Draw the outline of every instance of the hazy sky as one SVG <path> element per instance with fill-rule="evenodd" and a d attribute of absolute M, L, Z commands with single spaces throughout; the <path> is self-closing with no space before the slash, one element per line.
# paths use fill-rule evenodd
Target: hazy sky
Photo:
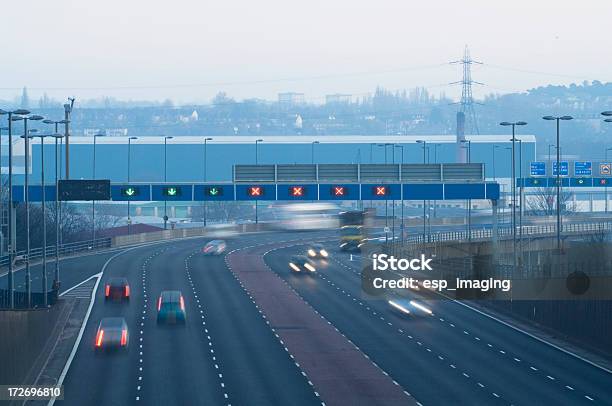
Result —
<path fill-rule="evenodd" d="M 472 0 L 382 0 L 370 1 L 348 0 L 218 0 L 34 0 L 21 7 L 2 7 L 1 35 L 0 98 L 14 97 L 26 85 L 35 99 L 46 90 L 51 96 L 63 99 L 70 94 L 84 99 L 106 95 L 124 99 L 172 99 L 179 102 L 206 101 L 222 90 L 239 99 L 253 97 L 274 99 L 279 91 L 304 92 L 308 101 L 323 101 L 324 94 L 335 93 L 361 94 L 372 91 L 377 85 L 398 89 L 424 86 L 436 94 L 444 91 L 455 98 L 460 89 L 446 84 L 460 79 L 460 68 L 445 63 L 460 58 L 466 43 L 471 48 L 472 56 L 486 64 L 474 68 L 473 79 L 487 84 L 474 94 L 517 91 L 543 84 L 579 82 L 586 79 L 612 80 L 612 1 L 515 0 L 511 1 Z"/>

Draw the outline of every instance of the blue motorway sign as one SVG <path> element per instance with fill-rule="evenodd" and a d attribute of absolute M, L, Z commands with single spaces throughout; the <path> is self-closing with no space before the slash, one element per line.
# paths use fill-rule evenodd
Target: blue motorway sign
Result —
<path fill-rule="evenodd" d="M 442 184 L 410 184 L 408 185 L 403 185 L 404 200 L 443 200 L 444 196 L 444 189 Z"/>
<path fill-rule="evenodd" d="M 318 184 L 277 184 L 277 200 L 318 200 Z"/>
<path fill-rule="evenodd" d="M 592 176 L 592 162 L 586 161 L 575 161 L 574 164 L 574 175 L 577 176 Z"/>
<path fill-rule="evenodd" d="M 232 184 L 195 184 L 194 187 L 194 200 L 199 201 L 231 201 L 235 200 L 234 185 Z"/>
<path fill-rule="evenodd" d="M 561 168 L 559 176 L 569 176 L 569 162 L 567 161 L 560 161 L 560 166 Z M 553 176 L 557 176 L 557 163 L 555 160 L 553 163 Z"/>
<path fill-rule="evenodd" d="M 123 184 L 112 184 L 110 198 L 115 201 L 252 201 L 256 200 L 269 201 L 302 201 L 319 200 L 323 201 L 390 200 L 408 200 L 499 199 L 500 185 L 496 183 L 475 182 L 471 183 L 423 183 L 418 182 L 406 184 L 380 184 L 366 183 L 318 184 L 314 183 L 302 184 L 281 183 L 235 184 L 147 184 L 143 183 Z M 33 184 L 29 189 L 29 197 L 31 202 L 39 202 L 42 198 L 42 186 Z M 13 190 L 13 202 L 24 202 L 24 185 L 14 185 Z M 46 185 L 45 190 L 45 198 L 49 201 L 55 200 L 55 185 Z M 535 182 L 546 183 L 547 178 L 526 178 L 518 180 L 519 186 L 523 182 L 533 182 L 525 186 L 535 186 Z M 586 182 L 592 178 L 572 178 L 572 182 L 577 179 L 577 186 L 591 186 Z M 564 186 L 569 186 L 570 178 L 562 178 Z M 555 178 L 548 178 L 549 185 L 554 184 Z"/>
<path fill-rule="evenodd" d="M 361 199 L 366 200 L 401 200 L 401 184 L 361 184 Z"/>
<path fill-rule="evenodd" d="M 530 163 L 530 176 L 546 176 L 546 163 L 542 161 L 536 161 Z"/>
<path fill-rule="evenodd" d="M 593 185 L 593 179 L 591 178 L 570 178 L 570 186 L 573 187 L 592 187 Z"/>

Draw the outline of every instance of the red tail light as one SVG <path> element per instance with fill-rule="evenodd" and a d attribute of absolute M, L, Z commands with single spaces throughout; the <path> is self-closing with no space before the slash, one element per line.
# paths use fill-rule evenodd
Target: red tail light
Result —
<path fill-rule="evenodd" d="M 183 296 L 181 294 L 180 299 L 180 307 L 183 312 L 185 309 L 185 305 Z"/>
<path fill-rule="evenodd" d="M 104 333 L 104 331 L 103 330 L 99 330 L 96 339 L 95 346 L 97 347 L 101 347 L 103 339 Z"/>
<path fill-rule="evenodd" d="M 105 296 L 108 297 L 109 297 L 110 293 L 110 285 L 106 285 L 105 288 Z"/>
<path fill-rule="evenodd" d="M 162 300 L 161 295 L 158 299 L 158 311 L 162 310 L 161 309 Z"/>
<path fill-rule="evenodd" d="M 126 346 L 127 344 L 127 330 L 125 329 L 122 330 L 120 345 L 122 346 Z"/>
<path fill-rule="evenodd" d="M 130 290 L 129 285 L 126 285 L 125 288 L 125 296 L 128 297 L 130 296 Z"/>

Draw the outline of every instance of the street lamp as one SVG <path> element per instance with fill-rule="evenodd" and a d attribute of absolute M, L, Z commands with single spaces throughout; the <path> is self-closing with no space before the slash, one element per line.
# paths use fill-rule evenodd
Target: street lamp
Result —
<path fill-rule="evenodd" d="M 423 200 L 423 243 L 425 243 L 426 237 L 426 214 L 427 216 L 426 200 Z M 423 164 L 426 164 L 426 148 L 427 143 L 426 140 L 417 140 L 416 142 L 420 144 L 422 144 L 423 152 Z"/>
<path fill-rule="evenodd" d="M 311 146 L 311 163 L 314 164 L 314 148 L 315 144 L 320 144 L 320 142 L 318 141 L 312 141 Z"/>
<path fill-rule="evenodd" d="M 63 139 L 63 135 L 58 133 L 51 135 L 55 140 L 55 185 L 56 189 L 55 196 L 55 227 L 56 231 L 55 252 L 55 270 L 54 275 L 53 288 L 58 296 L 59 292 L 59 242 L 60 238 L 59 219 L 59 210 L 58 187 L 59 176 L 58 160 L 58 139 Z"/>
<path fill-rule="evenodd" d="M 24 120 L 24 135 L 20 138 L 24 138 L 25 144 L 24 146 L 25 150 L 24 154 L 25 158 L 24 167 L 25 198 L 26 212 L 26 248 L 25 271 L 25 277 L 27 304 L 29 309 L 31 306 L 31 284 L 30 261 L 30 215 L 29 192 L 29 169 L 30 165 L 29 148 L 29 138 L 30 131 L 28 131 L 27 124 L 29 120 L 35 121 L 39 121 L 43 119 L 43 117 L 39 115 L 34 115 L 30 116 L 21 116 L 11 117 L 15 121 Z"/>
<path fill-rule="evenodd" d="M 207 180 L 207 142 L 213 140 L 213 138 L 209 137 L 205 137 L 204 140 L 204 170 L 203 177 L 205 184 Z M 206 227 L 207 223 L 207 202 L 205 199 L 203 202 L 203 226 Z M 204 186 L 204 193 L 206 193 L 206 186 Z"/>
<path fill-rule="evenodd" d="M 556 163 L 557 167 L 556 182 L 556 199 L 557 231 L 557 249 L 560 255 L 561 251 L 561 227 L 562 227 L 560 211 L 560 203 L 561 187 L 560 174 L 561 170 L 560 165 L 560 120 L 567 121 L 574 119 L 572 116 L 565 115 L 563 116 L 544 116 L 543 119 L 550 121 L 556 121 Z"/>
<path fill-rule="evenodd" d="M 164 136 L 164 183 L 168 182 L 167 181 L 167 140 L 175 138 L 172 136 Z M 164 228 L 166 231 L 167 227 L 167 223 L 168 219 L 167 212 L 167 199 L 165 195 L 164 200 Z"/>
<path fill-rule="evenodd" d="M 608 188 L 607 183 L 606 181 L 605 188 L 605 213 L 609 212 L 608 211 Z M 612 150 L 612 147 L 608 147 L 610 148 L 606 148 L 605 153 L 605 162 L 608 163 L 608 151 Z M 612 120 L 610 121 L 611 123 L 612 121 Z"/>
<path fill-rule="evenodd" d="M 512 179 L 511 183 L 512 189 L 512 221 L 513 249 L 513 263 L 514 267 L 513 270 L 516 271 L 517 261 L 517 244 L 516 221 L 516 178 L 515 147 L 515 143 L 516 139 L 515 134 L 515 126 L 523 126 L 527 124 L 527 123 L 523 121 L 513 122 L 507 122 L 505 121 L 500 123 L 501 126 L 512 126 L 512 137 L 510 141 L 512 142 L 511 153 L 511 163 Z"/>
<path fill-rule="evenodd" d="M 106 135 L 105 133 L 98 133 L 93 135 L 93 179 L 96 180 L 96 141 L 98 137 L 102 137 Z M 95 249 L 96 240 L 96 236 L 95 213 L 95 200 L 92 200 L 92 249 Z"/>
<path fill-rule="evenodd" d="M 2 178 L 1 166 L 1 157 L 2 155 L 1 151 L 2 143 L 2 134 L 3 130 L 8 132 L 9 128 L 7 127 L 0 127 L 0 214 L 3 213 L 4 207 L 4 199 L 3 186 L 4 186 Z M 3 238 L 1 242 L 2 246 L 0 248 L 0 252 L 4 253 L 4 238 Z M 0 234 L 2 234 L 2 231 L 0 227 Z M 3 234 L 2 237 L 4 237 L 5 236 Z M 1 228 L 1 224 L 0 222 L 0 226 Z"/>
<path fill-rule="evenodd" d="M 47 249 L 46 230 L 46 209 L 45 178 L 44 155 L 44 139 L 50 135 L 30 135 L 27 137 L 31 139 L 36 138 L 40 138 L 41 150 L 41 178 L 42 200 L 42 234 L 43 239 L 42 244 L 42 277 L 43 303 L 46 308 L 48 305 L 47 278 L 46 265 L 46 253 Z M 34 130 L 28 130 L 31 133 L 38 132 Z"/>
<path fill-rule="evenodd" d="M 400 224 L 401 232 L 401 243 L 403 247 L 404 237 L 404 226 L 405 228 L 404 219 L 404 195 L 402 190 L 401 209 L 401 226 Z M 404 145 L 395 145 L 395 148 L 397 148 L 401 149 L 401 165 L 405 164 L 404 163 Z M 401 180 L 400 178 L 400 182 L 401 184 Z"/>
<path fill-rule="evenodd" d="M 13 115 L 21 116 L 30 114 L 30 111 L 23 109 L 16 109 L 18 110 L 10 111 L 0 110 L 0 115 L 8 115 L 8 150 L 9 154 L 8 175 L 8 202 L 9 206 L 8 215 L 8 229 L 7 233 L 9 238 L 8 251 L 8 288 L 10 308 L 14 308 L 14 286 L 13 263 L 13 254 L 15 250 L 15 245 L 16 241 L 12 238 L 14 230 L 12 224 L 13 211 L 12 184 L 12 122 L 15 121 Z"/>
<path fill-rule="evenodd" d="M 263 139 L 259 139 L 255 140 L 255 164 L 258 165 L 258 144 L 261 142 L 263 142 Z M 258 200 L 255 200 L 255 223 L 258 224 Z"/>
<path fill-rule="evenodd" d="M 127 167 L 127 182 L 129 186 L 130 180 L 130 175 L 131 153 L 131 141 L 136 139 L 137 141 L 138 137 L 132 136 L 128 138 L 128 146 Z M 127 217 L 128 235 L 130 235 L 131 231 L 130 205 L 130 199 L 128 199 L 127 202 Z"/>

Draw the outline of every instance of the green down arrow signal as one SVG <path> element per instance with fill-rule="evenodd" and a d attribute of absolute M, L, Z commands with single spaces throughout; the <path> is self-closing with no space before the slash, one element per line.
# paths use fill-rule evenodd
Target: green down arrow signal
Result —
<path fill-rule="evenodd" d="M 136 194 L 136 190 L 133 188 L 128 188 L 125 190 L 125 194 L 128 196 L 134 196 Z"/>
<path fill-rule="evenodd" d="M 168 188 L 167 191 L 167 195 L 171 196 L 175 196 L 177 193 L 177 189 L 175 188 Z"/>
<path fill-rule="evenodd" d="M 219 189 L 214 187 L 212 188 L 210 188 L 209 193 L 211 196 L 215 196 L 219 194 Z"/>

